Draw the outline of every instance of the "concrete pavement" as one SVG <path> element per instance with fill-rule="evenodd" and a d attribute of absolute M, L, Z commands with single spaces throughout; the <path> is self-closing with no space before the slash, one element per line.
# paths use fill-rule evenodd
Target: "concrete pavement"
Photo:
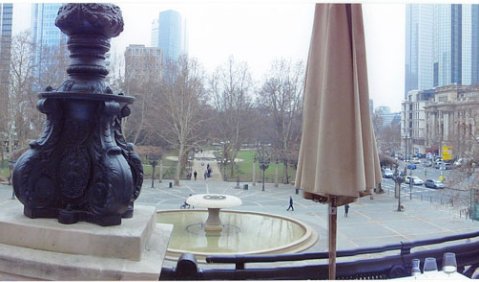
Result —
<path fill-rule="evenodd" d="M 338 208 L 338 225 L 337 244 L 338 250 L 350 249 L 384 245 L 417 240 L 441 237 L 451 235 L 472 232 L 479 230 L 479 221 L 473 221 L 464 217 L 460 217 L 458 212 L 446 204 L 442 205 L 416 199 L 411 200 L 407 194 L 402 197 L 401 202 L 405 209 L 401 212 L 397 211 L 398 202 L 393 193 L 375 194 L 373 200 L 369 197 L 362 198 L 350 205 L 348 217 L 344 217 L 344 207 Z M 261 191 L 261 183 L 240 183 L 239 189 L 236 182 L 225 182 L 221 179 L 218 167 L 209 154 L 205 153 L 204 158 L 194 162 L 194 169 L 198 169 L 198 180 L 182 180 L 179 187 L 168 188 L 168 184 L 172 180 L 164 179 L 162 183 L 155 182 L 155 188 L 151 188 L 151 179 L 145 179 L 141 194 L 135 204 L 140 205 L 149 205 L 154 206 L 158 209 L 178 209 L 184 201 L 190 194 L 211 193 L 222 193 L 236 196 L 242 199 L 243 205 L 233 209 L 263 212 L 293 217 L 311 226 L 320 235 L 317 243 L 305 252 L 327 251 L 327 206 L 303 198 L 300 190 L 298 195 L 292 185 L 281 184 L 276 188 L 273 183 L 265 183 L 265 191 Z M 0 202 L 11 201 L 12 187 L 0 184 Z M 213 177 L 205 180 L 202 174 L 208 162 L 213 167 Z M 294 201 L 294 211 L 286 211 L 291 195 Z M 244 184 L 248 184 L 248 190 L 244 189 Z"/>

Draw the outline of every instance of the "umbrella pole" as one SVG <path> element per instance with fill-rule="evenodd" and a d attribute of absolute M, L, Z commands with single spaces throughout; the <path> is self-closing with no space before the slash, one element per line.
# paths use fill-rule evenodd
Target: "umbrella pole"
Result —
<path fill-rule="evenodd" d="M 332 196 L 328 202 L 328 214 L 329 212 L 328 221 L 328 225 L 329 234 L 328 238 L 329 242 L 329 280 L 336 280 L 336 247 L 337 225 L 337 208 L 336 197 Z"/>

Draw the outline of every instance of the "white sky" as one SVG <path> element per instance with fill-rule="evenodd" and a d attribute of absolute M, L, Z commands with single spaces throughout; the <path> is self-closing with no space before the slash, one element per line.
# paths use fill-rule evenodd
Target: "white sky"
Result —
<path fill-rule="evenodd" d="M 164 1 L 126 1 L 114 2 L 121 7 L 125 25 L 123 33 L 111 43 L 120 55 L 128 44 L 143 44 L 149 46 L 151 38 L 151 24 L 161 11 L 168 9 L 176 9 L 186 17 L 188 23 L 189 43 L 189 55 L 198 59 L 208 71 L 212 71 L 218 66 L 226 61 L 229 55 L 234 55 L 236 61 L 246 61 L 253 73 L 255 80 L 260 81 L 274 59 L 279 57 L 290 58 L 294 60 L 302 59 L 306 62 L 314 12 L 314 2 L 301 0 L 273 0 L 215 1 L 192 0 Z M 363 7 L 367 48 L 368 70 L 370 97 L 374 102 L 374 106 L 389 106 L 392 111 L 399 111 L 404 94 L 405 5 L 400 4 L 365 3 Z M 28 28 L 30 23 L 30 2 L 15 2 L 14 7 L 14 33 Z"/>

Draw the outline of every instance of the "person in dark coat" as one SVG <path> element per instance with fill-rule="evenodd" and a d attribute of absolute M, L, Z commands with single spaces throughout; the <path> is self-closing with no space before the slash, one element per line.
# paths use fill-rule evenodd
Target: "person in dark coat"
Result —
<path fill-rule="evenodd" d="M 287 210 L 288 212 L 291 208 L 292 211 L 294 211 L 293 200 L 291 196 L 290 197 L 289 202 L 289 206 L 288 206 Z"/>

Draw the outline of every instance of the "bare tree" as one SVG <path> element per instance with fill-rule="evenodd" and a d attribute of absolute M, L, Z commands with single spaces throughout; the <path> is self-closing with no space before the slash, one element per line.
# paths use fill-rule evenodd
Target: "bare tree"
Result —
<path fill-rule="evenodd" d="M 38 86 L 34 89 L 44 89 L 49 86 L 55 89 L 61 86 L 61 85 L 67 78 L 67 74 L 66 70 L 68 66 L 69 62 L 68 54 L 69 54 L 66 44 L 67 43 L 61 42 L 60 45 L 45 45 L 40 47 L 36 46 L 35 47 L 37 54 L 40 53 L 38 58 L 42 61 L 35 66 L 36 67 L 35 76 L 36 74 L 35 84 Z"/>
<path fill-rule="evenodd" d="M 132 114 L 126 121 L 124 125 L 125 138 L 136 144 L 147 145 L 151 145 L 152 134 L 155 129 L 155 109 L 154 104 L 160 94 L 161 72 L 162 67 L 161 60 L 161 56 L 157 53 L 152 51 L 160 51 L 146 48 L 139 48 L 141 52 L 127 49 L 125 56 L 125 72 L 123 89 L 127 94 L 132 96 L 136 99 L 132 106 Z"/>
<path fill-rule="evenodd" d="M 296 146 L 294 146 L 300 137 L 301 127 L 301 118 L 302 102 L 304 83 L 304 65 L 301 61 L 293 64 L 290 60 L 282 59 L 274 61 L 268 74 L 267 75 L 259 92 L 259 102 L 266 109 L 272 120 L 273 126 L 273 134 L 272 142 L 274 154 L 276 159 L 284 164 L 285 183 L 289 183 L 289 175 L 288 168 L 291 160 L 298 157 L 294 155 Z"/>
<path fill-rule="evenodd" d="M 35 67 L 33 61 L 34 48 L 29 32 L 23 32 L 13 37 L 12 44 L 11 72 L 10 81 L 10 92 L 8 112 L 7 116 L 8 120 L 8 138 L 9 144 L 13 144 L 17 142 L 19 147 L 25 147 L 28 140 L 37 136 L 40 129 L 39 123 L 41 114 L 36 109 L 37 96 L 32 93 L 33 81 L 33 76 Z"/>
<path fill-rule="evenodd" d="M 198 139 L 198 134 L 204 121 L 202 112 L 206 99 L 206 92 L 204 86 L 204 72 L 196 60 L 188 58 L 187 56 L 182 56 L 176 61 L 171 61 L 166 64 L 165 73 L 162 80 L 161 93 L 160 97 L 156 100 L 157 116 L 156 120 L 157 124 L 155 132 L 174 147 L 178 149 L 178 161 L 175 173 L 174 182 L 175 186 L 180 185 L 180 177 L 186 166 L 189 151 L 194 147 L 195 143 Z"/>
<path fill-rule="evenodd" d="M 9 98 L 10 86 L 8 82 L 10 81 L 10 76 L 11 46 L 11 39 L 7 36 L 2 36 L 0 39 L 1 40 L 0 47 L 0 108 L 0 142 L 3 142 L 0 144 L 1 160 L 2 162 L 5 158 L 5 151 L 8 150 L 4 141 L 8 140 L 9 126 L 9 118 L 8 114 L 9 104 Z"/>
<path fill-rule="evenodd" d="M 245 62 L 235 62 L 234 57 L 230 56 L 225 64 L 217 68 L 210 81 L 210 90 L 213 95 L 213 100 L 217 113 L 217 123 L 218 127 L 217 138 L 224 142 L 223 154 L 225 158 L 229 160 L 233 163 L 250 126 L 248 122 L 250 114 L 252 110 L 251 93 L 253 87 L 253 83 L 248 66 Z M 234 177 L 234 166 L 230 166 L 230 176 Z"/>

